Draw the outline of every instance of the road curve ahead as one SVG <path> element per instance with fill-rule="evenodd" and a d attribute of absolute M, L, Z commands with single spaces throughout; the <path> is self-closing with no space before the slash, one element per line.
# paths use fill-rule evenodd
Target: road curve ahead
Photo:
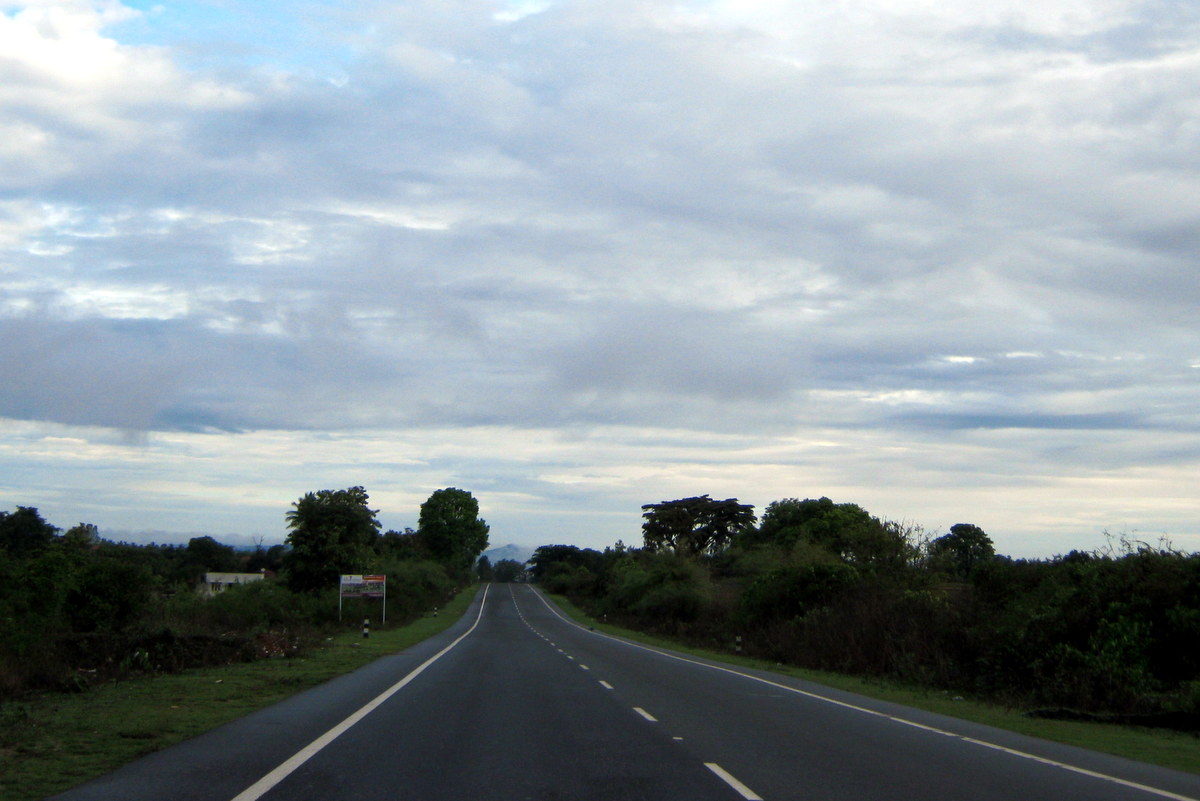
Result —
<path fill-rule="evenodd" d="M 1016 735 L 759 671 L 730 667 L 630 643 L 578 627 L 528 585 L 493 585 L 481 591 L 465 617 L 443 635 L 178 746 L 159 752 L 57 797 L 65 801 L 308 801 L 391 799 L 474 801 L 492 799 L 659 799 L 674 801 L 802 800 L 1047 801 L 1128 799 L 1200 801 L 1200 777 Z"/>

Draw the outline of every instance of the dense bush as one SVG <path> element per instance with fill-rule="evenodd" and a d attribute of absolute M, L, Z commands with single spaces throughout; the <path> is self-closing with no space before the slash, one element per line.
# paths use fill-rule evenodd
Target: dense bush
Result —
<path fill-rule="evenodd" d="M 423 613 L 432 606 L 441 606 L 453 595 L 457 587 L 440 563 L 429 560 L 391 560 L 381 565 L 379 571 L 387 575 L 389 621 L 394 622 L 409 620 Z"/>
<path fill-rule="evenodd" d="M 315 592 L 295 592 L 282 581 L 268 580 L 232 587 L 212 598 L 200 596 L 196 587 L 206 571 L 249 572 L 250 565 L 281 567 L 285 550 L 277 546 L 242 555 L 208 537 L 195 538 L 185 546 L 134 545 L 101 541 L 94 526 L 79 525 L 63 536 L 32 508 L 20 507 L 13 513 L 0 512 L 0 699 L 38 688 L 80 689 L 91 683 L 136 673 L 179 670 L 187 667 L 290 654 L 337 624 L 337 593 L 334 585 Z M 443 564 L 425 559 L 405 559 L 379 536 L 360 562 L 364 571 L 388 574 L 388 623 L 401 623 L 443 604 L 458 587 Z M 356 622 L 361 612 L 377 618 L 378 601 L 349 602 L 348 619 Z"/>
<path fill-rule="evenodd" d="M 786 564 L 770 568 L 750 577 L 741 595 L 742 620 L 752 625 L 777 620 L 794 620 L 802 617 L 809 611 L 826 606 L 856 584 L 858 575 L 852 566 L 838 563 L 810 563 L 806 564 Z"/>
<path fill-rule="evenodd" d="M 210 599 L 191 592 L 182 592 L 165 599 L 149 618 L 146 628 L 172 630 L 180 634 L 193 635 L 216 632 L 237 632 L 244 635 L 252 635 L 275 629 L 298 629 L 330 623 L 336 620 L 336 602 L 331 603 L 332 593 L 324 597 L 291 591 L 283 584 L 272 581 L 263 581 L 231 587 Z"/>
<path fill-rule="evenodd" d="M 627 614 L 639 620 L 674 629 L 697 620 L 711 599 L 711 587 L 707 574 L 696 562 L 680 555 L 669 553 L 645 553 L 637 556 L 629 555 L 615 563 L 611 589 L 608 597 L 613 601 L 613 612 Z"/>

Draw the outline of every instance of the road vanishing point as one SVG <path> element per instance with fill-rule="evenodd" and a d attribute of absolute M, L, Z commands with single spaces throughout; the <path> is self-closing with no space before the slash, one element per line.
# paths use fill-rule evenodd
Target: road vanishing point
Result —
<path fill-rule="evenodd" d="M 507 801 L 732 801 L 758 799 L 769 801 L 1128 801 L 1200 801 L 1200 776 L 1050 742 L 840 691 L 766 671 L 735 667 L 616 638 L 576 625 L 532 586 L 495 584 L 481 588 L 464 617 L 439 636 L 176 746 L 160 751 L 53 798 L 62 801 Z"/>

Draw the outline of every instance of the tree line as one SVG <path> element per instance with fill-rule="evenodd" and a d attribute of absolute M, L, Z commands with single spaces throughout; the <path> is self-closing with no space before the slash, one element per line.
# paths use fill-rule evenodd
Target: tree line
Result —
<path fill-rule="evenodd" d="M 644 505 L 641 548 L 617 544 L 602 551 L 553 544 L 537 549 L 531 561 L 532 577 L 550 591 L 565 594 L 596 617 L 713 648 L 734 651 L 799 666 L 894 679 L 988 699 L 1052 716 L 1081 717 L 1200 729 L 1200 567 L 1200 555 L 1123 539 L 1093 552 L 1076 551 L 1046 559 L 1015 559 L 998 553 L 981 527 L 963 522 L 936 537 L 913 525 L 878 519 L 857 504 L 789 497 L 769 504 L 758 519 L 750 505 L 703 496 Z"/>
<path fill-rule="evenodd" d="M 478 502 L 469 492 L 455 488 L 438 489 L 420 507 L 418 528 L 383 532 L 363 486 L 310 492 L 300 497 L 285 514 L 286 543 L 242 553 L 207 536 L 192 538 L 186 545 L 136 544 L 106 540 L 95 525 L 82 523 L 64 531 L 45 520 L 35 507 L 18 506 L 14 511 L 0 511 L 0 699 L 36 689 L 81 689 L 96 682 L 137 673 L 171 671 L 199 665 L 295 654 L 336 626 L 338 576 L 343 573 L 388 575 L 388 623 L 401 624 L 440 605 L 473 579 L 472 567 L 478 554 L 487 547 L 488 525 L 479 516 Z M 230 588 L 210 599 L 197 592 L 206 572 L 264 573 L 268 579 Z"/>
<path fill-rule="evenodd" d="M 510 583 L 519 580 L 523 577 L 525 570 L 524 564 L 514 559 L 502 559 L 493 565 L 486 555 L 481 556 L 476 566 L 476 572 L 478 579 L 482 582 Z"/>

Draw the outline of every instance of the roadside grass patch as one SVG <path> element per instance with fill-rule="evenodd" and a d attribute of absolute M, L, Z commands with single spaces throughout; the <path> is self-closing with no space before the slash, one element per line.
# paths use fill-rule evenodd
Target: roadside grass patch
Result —
<path fill-rule="evenodd" d="M 1081 721 L 1051 720 L 1028 717 L 1020 710 L 960 697 L 944 691 L 883 680 L 795 667 L 769 661 L 699 648 L 665 637 L 648 634 L 595 620 L 560 594 L 545 594 L 577 622 L 607 634 L 724 663 L 774 672 L 873 698 L 992 726 L 1022 734 L 1094 750 L 1187 772 L 1200 773 L 1200 736 L 1168 730 Z"/>
<path fill-rule="evenodd" d="M 464 614 L 477 589 L 474 585 L 457 594 L 436 616 L 426 615 L 403 627 L 373 630 L 365 641 L 358 630 L 343 632 L 298 658 L 281 657 L 108 683 L 76 695 L 47 693 L 0 705 L 0 797 L 8 801 L 32 801 L 67 789 L 108 772 L 136 758 L 197 735 L 366 664 L 382 656 L 400 651 L 448 628 Z"/>

